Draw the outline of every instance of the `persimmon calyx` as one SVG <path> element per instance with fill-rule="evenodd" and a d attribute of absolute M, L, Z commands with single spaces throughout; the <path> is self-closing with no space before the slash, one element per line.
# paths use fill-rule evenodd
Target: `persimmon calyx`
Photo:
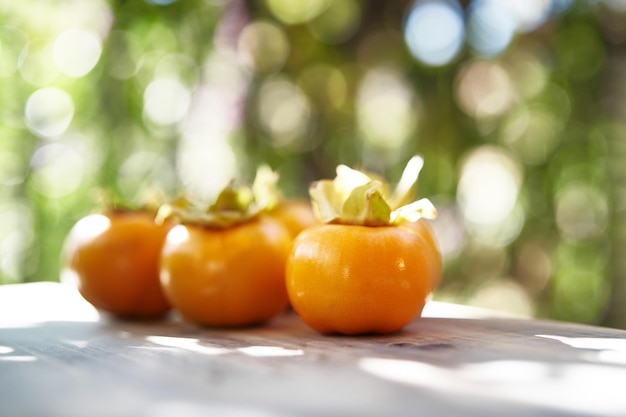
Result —
<path fill-rule="evenodd" d="M 424 164 L 424 159 L 420 156 L 416 155 L 411 158 L 404 169 L 400 179 L 393 192 L 390 198 L 391 207 L 395 209 L 412 201 L 416 191 L 418 178 Z"/>
<path fill-rule="evenodd" d="M 251 187 L 252 194 L 255 205 L 267 211 L 273 210 L 279 204 L 281 197 L 277 184 L 279 179 L 279 174 L 271 169 L 268 165 L 262 165 L 258 167 L 254 181 Z"/>
<path fill-rule="evenodd" d="M 272 210 L 278 203 L 279 199 L 277 186 L 278 174 L 264 165 L 259 167 L 253 185 L 237 185 L 233 179 L 220 193 L 214 202 L 208 206 L 193 202 L 189 198 L 182 196 L 170 203 L 162 205 L 157 214 L 157 222 L 162 222 L 169 218 L 174 218 L 183 223 L 188 223 L 200 225 L 212 228 L 226 228 L 249 221 L 264 212 Z"/>
<path fill-rule="evenodd" d="M 336 170 L 337 174 L 334 180 L 321 180 L 312 184 L 309 190 L 314 210 L 321 221 L 327 223 L 348 224 L 370 226 L 385 226 L 417 221 L 422 218 L 435 218 L 437 214 L 436 208 L 428 199 L 424 198 L 407 204 L 415 190 L 418 175 L 423 165 L 423 158 L 415 157 L 409 161 L 398 185 L 389 197 L 389 187 L 382 181 L 362 172 L 340 164 Z"/>

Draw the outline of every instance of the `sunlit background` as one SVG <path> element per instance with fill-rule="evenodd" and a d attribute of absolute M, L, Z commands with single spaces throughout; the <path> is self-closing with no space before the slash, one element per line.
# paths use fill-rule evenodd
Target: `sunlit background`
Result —
<path fill-rule="evenodd" d="M 209 200 L 234 176 L 249 176 L 262 161 L 281 172 L 280 188 L 289 197 L 305 197 L 310 180 L 333 177 L 335 165 L 341 163 L 376 171 L 395 181 L 411 155 L 421 153 L 426 161 L 419 186 L 419 197 L 429 197 L 439 209 L 439 218 L 433 223 L 445 260 L 444 278 L 435 299 L 501 309 L 517 313 L 626 328 L 626 0 L 474 0 L 470 1 L 280 0 L 251 1 L 101 0 L 0 1 L 0 284 L 59 279 L 59 249 L 70 226 L 97 206 L 93 190 L 104 187 L 125 203 L 133 205 L 148 187 L 158 187 L 169 197 L 183 190 Z"/>

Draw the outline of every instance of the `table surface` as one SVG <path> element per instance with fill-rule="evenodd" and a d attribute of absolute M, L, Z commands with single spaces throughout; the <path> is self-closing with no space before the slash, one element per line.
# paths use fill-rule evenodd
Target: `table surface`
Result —
<path fill-rule="evenodd" d="M 0 416 L 165 416 L 190 417 L 213 415 L 224 417 L 309 416 L 590 416 L 626 416 L 626 331 L 558 322 L 509 317 L 480 309 L 430 301 L 423 315 L 399 333 L 386 336 L 345 337 L 319 335 L 304 325 L 294 313 L 285 313 L 266 326 L 244 329 L 211 329 L 191 325 L 174 317 L 158 322 L 143 323 L 118 321 L 99 315 L 71 286 L 49 283 L 0 286 Z"/>

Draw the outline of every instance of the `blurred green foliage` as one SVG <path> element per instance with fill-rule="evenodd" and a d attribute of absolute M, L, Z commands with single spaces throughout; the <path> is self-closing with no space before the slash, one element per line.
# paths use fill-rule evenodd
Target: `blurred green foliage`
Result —
<path fill-rule="evenodd" d="M 374 170 L 396 181 L 410 156 L 419 152 L 427 161 L 420 180 L 419 197 L 428 196 L 440 210 L 439 218 L 432 223 L 444 254 L 445 276 L 434 298 L 553 318 L 626 328 L 626 227 L 626 109 L 622 98 L 626 85 L 626 1 L 577 1 L 541 0 L 522 2 L 431 0 L 380 2 L 369 0 L 236 1 L 216 0 L 175 1 L 40 0 L 25 2 L 3 0 L 0 9 L 0 283 L 59 280 L 59 255 L 66 232 L 81 216 L 98 208 L 94 190 L 105 189 L 125 204 L 137 204 L 144 191 L 154 187 L 171 197 L 184 190 L 209 201 L 233 176 L 250 177 L 259 163 L 267 162 L 281 173 L 280 185 L 288 197 L 303 197 L 311 180 L 334 177 L 334 167 L 341 163 Z"/>

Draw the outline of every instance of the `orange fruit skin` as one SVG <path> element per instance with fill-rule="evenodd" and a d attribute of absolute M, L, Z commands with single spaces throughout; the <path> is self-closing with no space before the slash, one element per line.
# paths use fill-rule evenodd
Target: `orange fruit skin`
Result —
<path fill-rule="evenodd" d="M 279 204 L 277 208 L 272 211 L 271 215 L 281 221 L 289 231 L 290 235 L 294 238 L 303 230 L 314 225 L 320 224 L 320 221 L 315 217 L 310 203 L 304 200 L 291 200 Z"/>
<path fill-rule="evenodd" d="M 374 227 L 324 224 L 306 229 L 296 238 L 287 266 L 287 288 L 291 305 L 305 323 L 319 332 L 352 335 L 372 333 L 386 334 L 398 331 L 421 313 L 430 290 L 430 273 L 433 261 L 428 244 L 419 234 L 399 227 Z"/>
<path fill-rule="evenodd" d="M 150 212 L 129 211 L 89 215 L 78 221 L 69 232 L 64 244 L 62 277 L 68 277 L 76 282 L 78 290 L 85 299 L 98 309 L 118 317 L 133 318 L 155 318 L 163 315 L 171 308 L 160 286 L 158 266 L 161 248 L 169 229 L 168 224 L 156 225 Z"/>
<path fill-rule="evenodd" d="M 443 264 L 442 263 L 442 257 L 436 240 L 432 228 L 425 219 L 421 219 L 416 222 L 402 224 L 401 227 L 411 230 L 421 236 L 426 241 L 431 257 L 433 261 L 430 276 L 431 287 L 430 290 L 432 292 L 437 288 L 441 280 Z"/>
<path fill-rule="evenodd" d="M 285 310 L 287 303 L 285 280 L 285 267 L 291 243 L 290 235 L 280 222 L 264 215 L 254 220 L 224 229 L 214 229 L 188 224 L 177 225 L 169 233 L 162 251 L 161 266 L 161 282 L 170 303 L 186 319 L 203 325 L 220 327 L 249 326 L 264 323 Z"/>

